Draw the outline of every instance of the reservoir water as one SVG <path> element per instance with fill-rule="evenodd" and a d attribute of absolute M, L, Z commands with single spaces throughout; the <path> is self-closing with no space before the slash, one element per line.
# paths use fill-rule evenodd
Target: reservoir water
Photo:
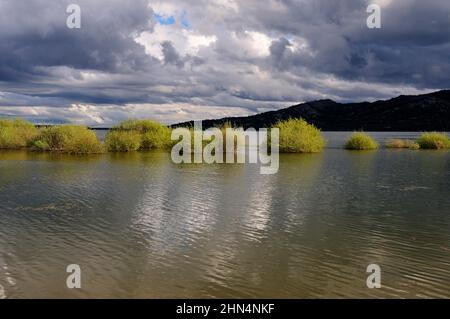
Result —
<path fill-rule="evenodd" d="M 343 150 L 342 146 L 349 133 L 326 133 L 328 148 L 321 154 L 281 154 L 279 174 L 260 176 L 259 165 L 174 165 L 169 154 L 157 152 L 79 156 L 12 151 L 0 151 L 0 298 L 54 297 L 59 298 L 212 298 L 340 298 L 344 297 L 367 298 L 450 298 L 450 151 L 381 150 L 372 152 L 354 152 Z M 66 266 L 78 263 L 82 272 L 82 289 L 69 290 L 66 285 Z M 366 285 L 368 264 L 379 264 L 382 272 L 382 289 L 368 289 Z M 381 142 L 392 137 L 415 137 L 417 133 L 372 133 Z"/>

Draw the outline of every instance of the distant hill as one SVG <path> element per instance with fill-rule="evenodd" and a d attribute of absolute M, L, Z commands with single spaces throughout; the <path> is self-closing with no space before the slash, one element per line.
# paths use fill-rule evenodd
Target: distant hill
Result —
<path fill-rule="evenodd" d="M 219 126 L 225 122 L 230 122 L 237 126 L 246 128 L 250 127 L 257 128 L 269 127 L 278 121 L 290 118 L 302 118 L 325 131 L 351 131 L 355 130 L 374 131 L 450 131 L 450 90 L 444 90 L 433 93 L 415 96 L 401 96 L 385 101 L 354 103 L 343 104 L 330 100 L 322 100 L 305 103 L 278 110 L 245 117 L 234 117 L 203 121 L 203 128 Z M 175 127 L 193 125 L 192 121 L 174 125 Z"/>

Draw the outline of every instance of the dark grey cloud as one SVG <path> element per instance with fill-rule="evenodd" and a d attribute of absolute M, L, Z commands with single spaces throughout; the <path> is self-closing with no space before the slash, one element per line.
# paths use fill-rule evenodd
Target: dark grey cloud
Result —
<path fill-rule="evenodd" d="M 305 55 L 303 51 L 295 54 L 282 54 L 290 43 L 277 41 L 273 43 L 272 59 L 273 65 L 284 70 L 288 68 L 295 71 L 298 66 L 306 66 L 312 71 L 331 74 L 344 79 L 391 84 L 405 84 L 420 88 L 448 88 L 450 84 L 448 51 L 450 42 L 450 2 L 441 0 L 421 1 L 411 0 L 389 1 L 378 1 L 387 4 L 382 10 L 382 29 L 368 30 L 362 17 L 367 17 L 366 8 L 371 1 L 331 1 L 319 0 L 314 2 L 310 1 L 305 5 L 305 1 L 284 1 L 291 5 L 288 13 L 290 17 L 283 26 L 267 17 L 266 31 L 277 27 L 287 33 L 299 35 L 307 40 L 314 55 Z"/>
<path fill-rule="evenodd" d="M 148 59 L 142 47 L 134 42 L 130 34 L 152 27 L 152 10 L 147 7 L 147 1 L 77 1 L 82 8 L 82 28 L 78 30 L 71 30 L 66 27 L 66 6 L 74 1 L 30 1 L 22 2 L 7 0 L 1 0 L 0 27 L 1 31 L 0 53 L 2 57 L 0 64 L 0 79 L 14 81 L 31 80 L 45 75 L 39 67 L 67 66 L 76 69 L 89 69 L 113 72 L 128 70 L 137 70 L 149 63 Z"/>
<path fill-rule="evenodd" d="M 182 68 L 184 65 L 184 61 L 183 61 L 171 42 L 169 41 L 164 41 L 161 43 L 162 51 L 162 52 L 164 56 L 164 62 L 167 64 L 172 64 L 177 66 L 178 67 Z"/>
<path fill-rule="evenodd" d="M 205 0 L 189 1 L 181 0 L 159 1 L 137 0 L 62 0 L 50 2 L 45 0 L 0 0 L 0 115 L 27 115 L 32 118 L 85 121 L 89 123 L 110 123 L 128 116 L 145 115 L 168 121 L 184 120 L 191 116 L 217 117 L 223 115 L 251 113 L 287 106 L 292 103 L 321 98 L 329 98 L 345 101 L 385 98 L 400 94 L 418 93 L 450 87 L 450 2 L 442 0 L 271 0 Z M 82 7 L 82 28 L 75 30 L 66 28 L 66 6 L 75 2 Z M 369 30 L 366 25 L 368 3 L 379 3 L 382 7 L 382 28 Z M 158 23 L 155 14 L 168 18 L 176 23 Z"/>

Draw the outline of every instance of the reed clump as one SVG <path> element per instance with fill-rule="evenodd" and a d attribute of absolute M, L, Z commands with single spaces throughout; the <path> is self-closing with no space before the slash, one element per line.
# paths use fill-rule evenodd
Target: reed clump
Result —
<path fill-rule="evenodd" d="M 369 135 L 363 132 L 354 132 L 350 137 L 345 146 L 346 150 L 375 150 L 379 148 L 379 144 Z"/>
<path fill-rule="evenodd" d="M 437 150 L 444 149 L 449 149 L 450 147 L 450 140 L 449 136 L 445 133 L 431 132 L 427 132 L 429 133 L 423 133 L 417 140 L 417 144 L 423 149 L 433 149 Z"/>
<path fill-rule="evenodd" d="M 280 121 L 274 125 L 275 128 L 279 128 L 280 132 L 279 145 L 279 151 L 283 153 L 317 153 L 322 151 L 326 144 L 326 142 L 322 135 L 320 130 L 313 125 L 308 123 L 302 119 L 291 119 L 284 121 Z"/>

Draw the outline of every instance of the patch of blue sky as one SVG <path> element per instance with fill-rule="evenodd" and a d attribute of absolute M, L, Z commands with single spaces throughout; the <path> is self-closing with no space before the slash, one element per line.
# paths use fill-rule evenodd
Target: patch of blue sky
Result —
<path fill-rule="evenodd" d="M 182 27 L 188 30 L 191 30 L 192 28 L 187 16 L 187 12 L 185 11 L 183 11 L 180 18 L 181 20 L 180 22 Z"/>
<path fill-rule="evenodd" d="M 174 16 L 165 16 L 158 14 L 154 14 L 155 18 L 160 25 L 172 25 L 176 23 Z"/>

